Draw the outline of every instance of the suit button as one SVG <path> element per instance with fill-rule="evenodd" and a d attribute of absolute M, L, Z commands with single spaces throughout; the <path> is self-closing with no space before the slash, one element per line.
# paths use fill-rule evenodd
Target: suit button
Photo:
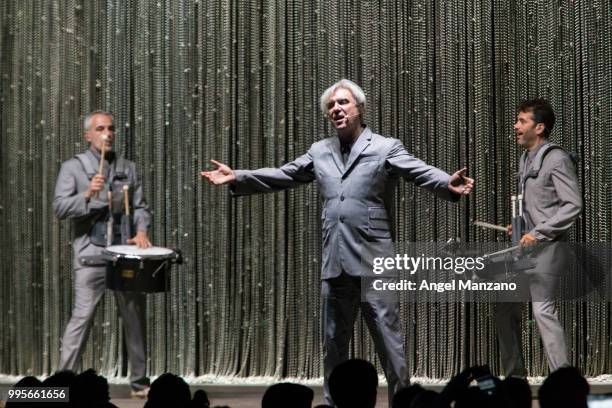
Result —
<path fill-rule="evenodd" d="M 342 201 L 346 200 L 345 199 L 345 198 L 342 194 L 340 197 L 341 202 Z"/>
<path fill-rule="evenodd" d="M 343 223 L 344 221 L 344 216 L 340 216 L 340 222 Z"/>

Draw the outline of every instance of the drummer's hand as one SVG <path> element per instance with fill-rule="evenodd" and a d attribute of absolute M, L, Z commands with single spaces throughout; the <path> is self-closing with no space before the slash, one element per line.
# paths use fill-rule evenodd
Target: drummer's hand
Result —
<path fill-rule="evenodd" d="M 205 177 L 211 183 L 215 185 L 221 185 L 233 182 L 236 178 L 234 171 L 228 166 L 215 160 L 211 160 L 211 163 L 217 167 L 216 170 L 208 171 L 203 171 L 200 173 L 202 177 Z"/>
<path fill-rule="evenodd" d="M 89 199 L 94 195 L 100 191 L 104 190 L 105 177 L 101 174 L 97 174 L 92 178 L 87 190 L 85 192 L 85 196 L 88 200 Z"/>
<path fill-rule="evenodd" d="M 507 224 L 506 231 L 508 236 L 512 236 L 512 226 L 510 223 L 508 226 Z"/>
<path fill-rule="evenodd" d="M 537 242 L 536 238 L 530 233 L 526 233 L 521 239 L 519 243 L 522 246 L 528 246 L 536 244 Z"/>
<path fill-rule="evenodd" d="M 149 240 L 146 232 L 144 231 L 138 231 L 136 235 L 132 238 L 127 240 L 127 243 L 137 245 L 138 248 L 148 248 L 152 246 L 151 242 Z"/>

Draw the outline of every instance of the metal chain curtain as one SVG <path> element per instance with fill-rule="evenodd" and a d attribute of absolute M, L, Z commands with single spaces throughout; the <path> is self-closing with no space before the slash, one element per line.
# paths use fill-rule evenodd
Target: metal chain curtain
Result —
<path fill-rule="evenodd" d="M 0 372 L 11 374 L 48 374 L 57 367 L 61 336 L 72 309 L 71 223 L 58 221 L 52 211 L 53 191 L 60 163 L 84 149 L 81 115 L 97 107 L 114 111 L 118 130 L 117 149 L 138 164 L 154 219 L 151 235 L 156 245 L 182 248 L 186 263 L 173 273 L 170 293 L 148 296 L 147 335 L 150 374 L 172 371 L 181 375 L 278 376 L 317 377 L 321 375 L 320 284 L 320 206 L 316 185 L 273 195 L 231 199 L 226 190 L 206 186 L 197 175 L 213 157 L 240 169 L 279 165 L 305 152 L 310 144 L 332 133 L 317 107 L 321 91 L 344 76 L 362 83 L 368 97 L 366 121 L 377 132 L 399 138 L 417 156 L 450 172 L 466 164 L 479 184 L 471 197 L 457 206 L 443 203 L 405 183 L 400 188 L 396 204 L 398 238 L 405 241 L 430 241 L 459 236 L 467 240 L 496 240 L 497 234 L 470 229 L 470 218 L 506 224 L 518 155 L 512 134 L 516 103 L 530 95 L 549 97 L 559 116 L 553 139 L 582 156 L 579 172 L 587 204 L 574 236 L 593 241 L 610 241 L 611 213 L 612 34 L 612 5 L 608 0 L 580 1 L 487 0 L 453 1 L 250 1 L 202 0 L 28 1 L 6 0 L 0 4 L 0 153 L 1 179 Z M 487 362 L 497 369 L 497 349 L 490 306 L 483 304 L 406 304 L 402 309 L 410 371 L 418 376 L 449 377 L 467 364 Z M 562 317 L 567 333 L 572 361 L 590 376 L 612 371 L 610 304 L 562 304 Z M 109 293 L 100 305 L 84 356 L 84 367 L 94 367 L 106 376 L 121 375 L 127 370 L 120 322 L 113 297 Z M 537 332 L 526 307 L 523 340 L 531 375 L 546 374 L 546 362 Z M 365 324 L 357 322 L 352 350 L 355 355 L 376 360 Z"/>

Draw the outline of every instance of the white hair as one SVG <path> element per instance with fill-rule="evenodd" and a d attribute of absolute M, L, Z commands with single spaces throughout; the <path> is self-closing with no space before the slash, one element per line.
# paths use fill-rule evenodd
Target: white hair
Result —
<path fill-rule="evenodd" d="M 322 113 L 326 115 L 328 111 L 327 104 L 328 100 L 336 90 L 340 88 L 349 90 L 353 96 L 355 100 L 357 105 L 361 105 L 360 112 L 361 110 L 362 115 L 365 111 L 366 96 L 362 88 L 354 82 L 350 80 L 346 79 L 341 79 L 325 90 L 322 94 L 320 98 L 320 108 Z"/>
<path fill-rule="evenodd" d="M 83 125 L 84 123 L 84 130 L 87 131 L 90 129 L 91 125 L 92 118 L 96 115 L 102 115 L 109 116 L 114 122 L 114 118 L 113 114 L 107 111 L 101 110 L 95 110 L 85 115 Z"/>

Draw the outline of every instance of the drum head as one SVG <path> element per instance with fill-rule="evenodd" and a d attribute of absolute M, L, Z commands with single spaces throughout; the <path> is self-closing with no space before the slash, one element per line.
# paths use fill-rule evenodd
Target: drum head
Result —
<path fill-rule="evenodd" d="M 139 248 L 135 245 L 115 245 L 104 248 L 103 252 L 108 255 L 117 256 L 124 258 L 147 259 L 147 258 L 158 259 L 163 259 L 173 257 L 174 251 L 168 248 L 160 247 Z"/>

